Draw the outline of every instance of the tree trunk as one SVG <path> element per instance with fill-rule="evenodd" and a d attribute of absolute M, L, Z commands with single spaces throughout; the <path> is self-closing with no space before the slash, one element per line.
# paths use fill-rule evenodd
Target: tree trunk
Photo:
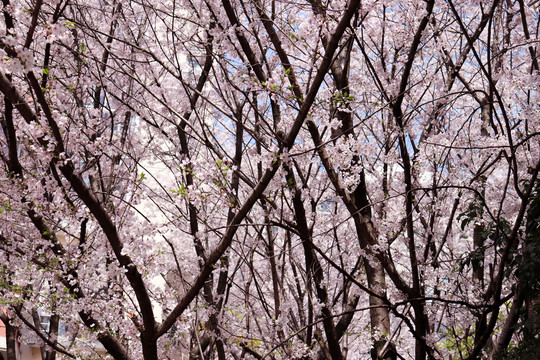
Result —
<path fill-rule="evenodd" d="M 5 327 L 6 335 L 6 344 L 7 356 L 6 360 L 17 360 L 17 347 L 18 349 L 17 340 L 17 333 L 18 329 L 12 325 L 9 317 L 3 313 L 0 312 L 0 320 L 4 323 Z"/>

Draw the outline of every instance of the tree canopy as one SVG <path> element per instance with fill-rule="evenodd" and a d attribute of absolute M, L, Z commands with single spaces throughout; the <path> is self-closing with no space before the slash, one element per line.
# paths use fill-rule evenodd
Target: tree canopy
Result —
<path fill-rule="evenodd" d="M 35 341 L 42 346 L 42 358 L 187 359 L 485 359 L 524 358 L 539 349 L 540 311 L 540 79 L 538 60 L 540 2 L 532 0 L 399 0 L 83 0 L 3 0 L 0 28 L 0 124 L 0 318 L 11 332 L 20 328 L 21 341 Z M 44 316 L 50 316 L 50 327 L 41 326 Z"/>

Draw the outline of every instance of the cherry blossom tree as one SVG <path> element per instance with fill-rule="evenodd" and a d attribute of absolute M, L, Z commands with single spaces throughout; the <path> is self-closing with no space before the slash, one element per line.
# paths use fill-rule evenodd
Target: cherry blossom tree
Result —
<path fill-rule="evenodd" d="M 538 55 L 539 2 L 535 1 L 421 1 L 136 0 L 49 1 L 3 0 L 0 48 L 1 135 L 0 222 L 2 321 L 42 345 L 42 358 L 189 359 L 494 359 L 523 356 L 538 347 L 540 285 L 535 274 L 539 271 L 540 107 Z M 40 314 L 51 314 L 51 326 L 44 331 Z"/>

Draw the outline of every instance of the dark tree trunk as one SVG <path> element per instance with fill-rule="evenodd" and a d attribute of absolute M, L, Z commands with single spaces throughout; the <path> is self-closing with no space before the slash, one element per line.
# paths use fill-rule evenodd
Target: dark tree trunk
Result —
<path fill-rule="evenodd" d="M 4 323 L 6 331 L 6 342 L 7 356 L 6 360 L 16 360 L 17 348 L 17 335 L 18 329 L 12 325 L 10 320 L 8 316 L 0 312 L 0 320 Z"/>

